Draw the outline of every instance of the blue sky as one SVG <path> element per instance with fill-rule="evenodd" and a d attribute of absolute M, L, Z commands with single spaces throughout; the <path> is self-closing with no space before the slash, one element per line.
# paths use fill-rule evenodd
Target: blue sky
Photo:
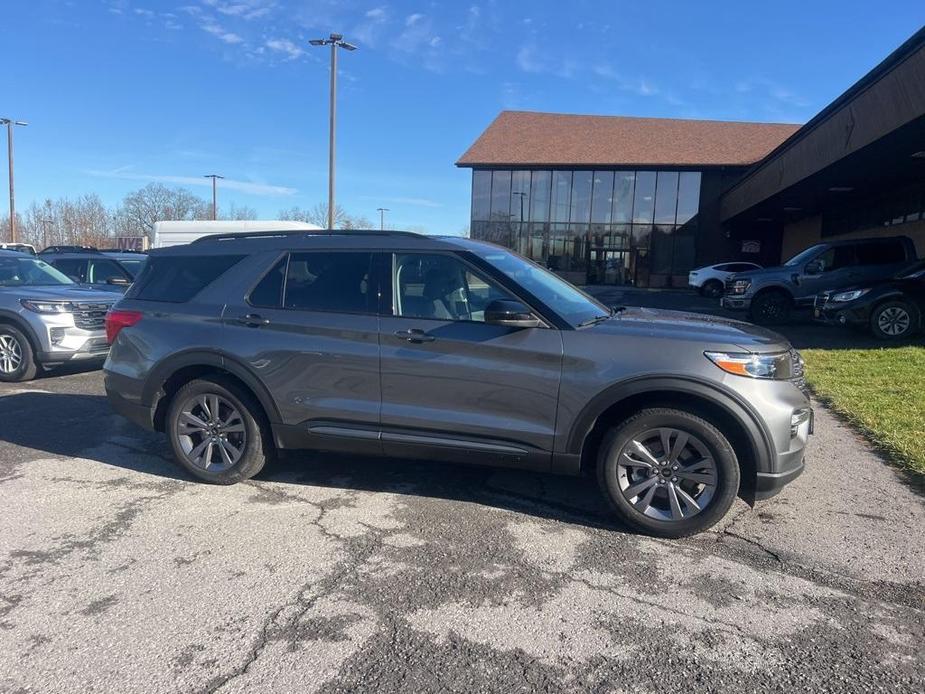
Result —
<path fill-rule="evenodd" d="M 326 199 L 328 54 L 306 42 L 335 30 L 361 47 L 356 53 L 341 53 L 338 143 L 338 201 L 351 213 L 377 219 L 376 207 L 387 207 L 393 226 L 456 234 L 468 223 L 470 174 L 452 164 L 501 109 L 788 122 L 802 122 L 814 115 L 925 23 L 925 2 L 635 2 L 603 1 L 459 2 L 319 0 L 34 0 L 7 4 L 0 25 L 0 114 L 31 122 L 16 133 L 17 208 L 24 209 L 34 200 L 94 192 L 113 205 L 127 192 L 153 180 L 186 185 L 206 198 L 210 192 L 201 174 L 216 172 L 226 176 L 219 203 L 247 204 L 269 219 L 292 205 L 309 206 Z"/>

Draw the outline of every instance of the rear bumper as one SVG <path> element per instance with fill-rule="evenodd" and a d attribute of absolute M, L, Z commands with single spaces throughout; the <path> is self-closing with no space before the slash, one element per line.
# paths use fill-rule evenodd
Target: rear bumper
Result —
<path fill-rule="evenodd" d="M 153 415 L 153 411 L 151 407 L 132 402 L 128 400 L 115 390 L 110 389 L 108 380 L 107 378 L 106 389 L 107 397 L 113 410 L 118 414 L 125 417 L 134 423 L 142 427 L 150 430 L 154 430 Z"/>

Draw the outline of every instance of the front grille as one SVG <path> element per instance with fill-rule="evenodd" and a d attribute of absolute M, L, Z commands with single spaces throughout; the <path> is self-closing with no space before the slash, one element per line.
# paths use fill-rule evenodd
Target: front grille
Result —
<path fill-rule="evenodd" d="M 77 303 L 73 314 L 76 327 L 87 330 L 100 330 L 104 328 L 105 322 L 105 317 L 111 305 L 103 303 Z"/>
<path fill-rule="evenodd" d="M 809 391 L 805 381 L 804 362 L 798 351 L 794 349 L 790 349 L 791 369 L 791 380 L 804 394 L 809 395 Z"/>

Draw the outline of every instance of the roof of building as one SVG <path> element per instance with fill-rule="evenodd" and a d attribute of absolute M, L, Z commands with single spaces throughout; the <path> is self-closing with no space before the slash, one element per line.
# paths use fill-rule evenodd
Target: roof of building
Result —
<path fill-rule="evenodd" d="M 635 165 L 670 166 L 740 166 L 754 164 L 796 132 L 801 126 L 790 124 L 579 115 L 516 111 L 502 111 L 456 164 L 462 167 L 495 166 L 592 166 Z"/>

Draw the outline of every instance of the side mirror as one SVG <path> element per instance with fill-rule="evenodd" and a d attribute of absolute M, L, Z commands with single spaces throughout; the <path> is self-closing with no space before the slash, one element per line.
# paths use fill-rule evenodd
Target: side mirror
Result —
<path fill-rule="evenodd" d="M 809 275 L 814 275 L 821 274 L 823 270 L 823 265 L 821 261 L 817 260 L 813 260 L 808 263 L 805 267 L 805 273 Z"/>
<path fill-rule="evenodd" d="M 519 301 L 509 300 L 492 300 L 485 309 L 485 324 L 501 325 L 510 327 L 527 328 L 540 327 L 544 324 L 535 317 L 527 307 Z"/>
<path fill-rule="evenodd" d="M 123 286 L 127 286 L 132 283 L 128 279 L 121 277 L 114 277 L 107 278 L 107 284 L 112 285 Z"/>

